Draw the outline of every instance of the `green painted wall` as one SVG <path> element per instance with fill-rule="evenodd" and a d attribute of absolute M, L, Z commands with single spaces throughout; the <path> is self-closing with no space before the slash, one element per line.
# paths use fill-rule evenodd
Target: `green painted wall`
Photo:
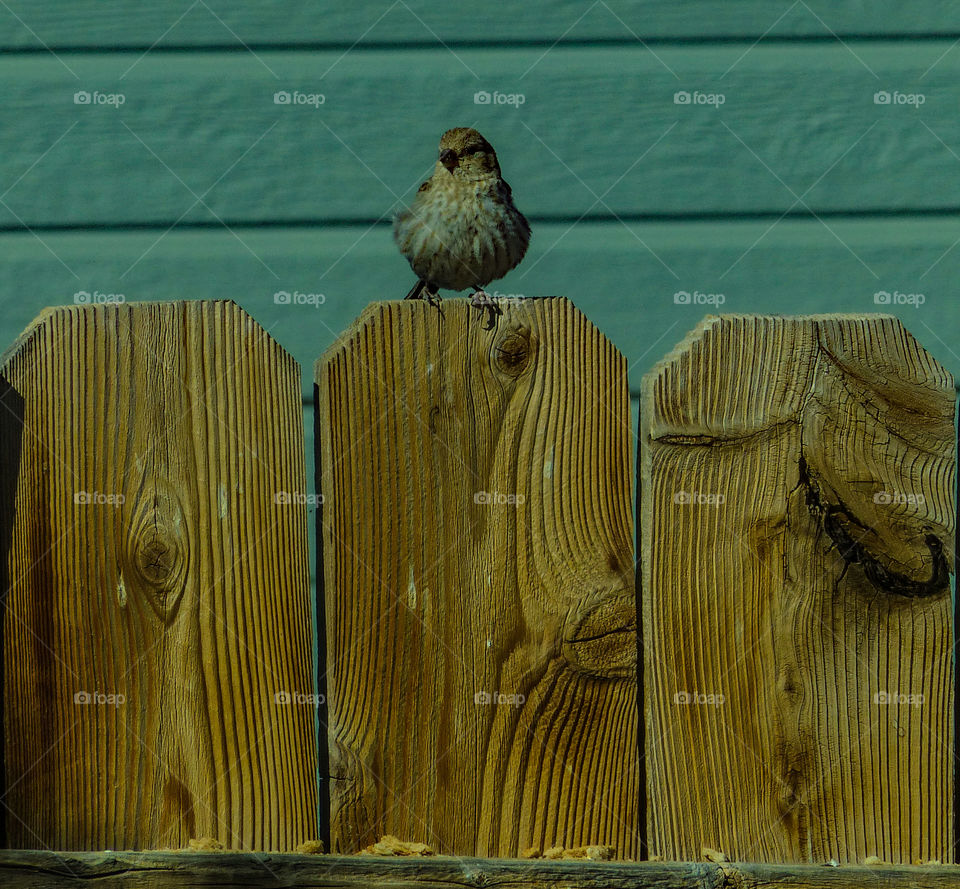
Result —
<path fill-rule="evenodd" d="M 535 237 L 524 265 L 490 289 L 509 294 L 570 296 L 629 357 L 634 392 L 642 375 L 713 305 L 678 304 L 677 292 L 713 294 L 721 311 L 790 313 L 891 310 L 959 378 L 960 314 L 956 292 L 960 245 L 960 5 L 949 2 L 732 2 L 717 0 L 481 4 L 474 13 L 460 4 L 406 0 L 346 4 L 134 2 L 11 0 L 0 9 L 0 257 L 1 341 L 8 342 L 47 304 L 73 302 L 76 292 L 123 294 L 127 300 L 227 297 L 237 300 L 301 362 L 308 399 L 311 363 L 370 300 L 402 297 L 413 277 L 390 241 L 389 219 L 431 168 L 439 134 L 450 125 L 476 125 L 495 144 L 519 205 L 531 218 Z M 323 293 L 317 307 L 276 305 L 275 292 Z M 322 105 L 275 104 L 277 91 L 324 95 Z M 523 96 L 522 104 L 476 104 L 478 91 Z M 879 305 L 877 293 L 914 295 L 901 305 Z"/>

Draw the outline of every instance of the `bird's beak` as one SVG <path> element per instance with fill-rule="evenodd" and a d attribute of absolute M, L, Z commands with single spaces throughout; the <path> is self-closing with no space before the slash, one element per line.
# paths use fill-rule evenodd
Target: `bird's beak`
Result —
<path fill-rule="evenodd" d="M 448 148 L 446 148 L 440 151 L 439 159 L 443 166 L 452 172 L 457 165 L 458 159 L 457 152 Z"/>

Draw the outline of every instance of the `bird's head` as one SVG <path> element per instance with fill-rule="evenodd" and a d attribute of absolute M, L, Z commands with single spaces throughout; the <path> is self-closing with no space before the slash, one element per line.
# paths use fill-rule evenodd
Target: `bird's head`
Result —
<path fill-rule="evenodd" d="M 438 170 L 443 167 L 452 175 L 459 178 L 471 180 L 480 180 L 492 177 L 500 178 L 500 169 L 495 151 L 488 141 L 475 128 L 457 127 L 449 130 L 443 134 L 439 146 Z"/>

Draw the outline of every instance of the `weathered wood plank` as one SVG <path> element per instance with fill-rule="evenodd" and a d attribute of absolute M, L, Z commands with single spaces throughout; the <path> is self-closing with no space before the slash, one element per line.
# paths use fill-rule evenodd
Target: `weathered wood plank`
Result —
<path fill-rule="evenodd" d="M 953 380 L 893 317 L 828 315 L 791 318 L 732 316 L 706 319 L 644 379 L 641 401 L 641 557 L 643 565 L 644 674 L 650 851 L 673 859 L 695 856 L 702 843 L 748 860 L 856 862 L 872 855 L 896 863 L 953 859 L 953 688 L 951 595 L 948 574 L 954 563 L 956 441 Z"/>
<path fill-rule="evenodd" d="M 2 358 L 3 409 L 0 413 L 2 503 L 4 802 L 7 842 L 14 847 L 76 849 L 182 846 L 194 835 L 214 836 L 230 848 L 288 850 L 316 834 L 316 749 L 313 706 L 275 699 L 275 694 L 312 691 L 309 561 L 305 508 L 283 502 L 282 492 L 305 493 L 298 366 L 254 321 L 233 303 L 172 303 L 49 309 Z"/>
<path fill-rule="evenodd" d="M 639 778 L 636 724 L 636 624 L 632 535 L 629 409 L 625 361 L 599 332 L 565 299 L 544 299 L 508 306 L 492 331 L 465 300 L 445 301 L 442 314 L 426 303 L 397 301 L 372 305 L 316 365 L 323 495 L 323 582 L 327 632 L 332 849 L 352 852 L 387 832 L 457 854 L 518 855 L 525 847 L 612 845 L 622 859 L 637 855 Z"/>
<path fill-rule="evenodd" d="M 536 225 L 529 255 L 514 273 L 490 286 L 491 292 L 537 296 L 567 292 L 624 355 L 636 391 L 641 377 L 677 337 L 716 305 L 674 303 L 676 291 L 723 294 L 722 311 L 792 313 L 799 311 L 893 311 L 924 340 L 927 348 L 955 377 L 960 378 L 960 315 L 954 311 L 957 246 L 960 216 L 941 219 L 830 220 L 830 230 L 814 220 L 785 220 L 771 230 L 769 221 L 703 222 L 593 223 Z M 395 248 L 387 227 L 316 228 L 237 231 L 243 243 L 226 231 L 173 231 L 156 243 L 162 232 L 42 233 L 42 242 L 28 233 L 0 233 L 0 340 L 10 342 L 47 303 L 71 303 L 76 292 L 122 293 L 127 300 L 180 299 L 185 292 L 238 300 L 302 366 L 310 366 L 371 299 L 403 296 L 412 282 L 408 265 Z M 873 297 L 878 291 L 924 294 L 922 305 L 878 306 Z M 276 304 L 273 295 L 280 291 L 324 294 L 322 304 Z M 312 375 L 305 374 L 303 397 L 312 400 Z"/>
<path fill-rule="evenodd" d="M 639 48 L 558 48 L 541 57 L 544 49 L 373 51 L 343 55 L 339 51 L 270 53 L 266 65 L 248 53 L 194 53 L 136 59 L 125 53 L 70 56 L 67 69 L 50 55 L 0 58 L 5 97 L 0 113 L 6 148 L 0 160 L 0 180 L 9 184 L 0 212 L 3 227 L 244 222 L 296 222 L 379 219 L 411 196 L 433 164 L 439 134 L 450 124 L 476 124 L 495 146 L 522 211 L 531 216 L 562 218 L 677 215 L 916 210 L 956 210 L 960 205 L 960 178 L 944 172 L 957 169 L 960 123 L 951 99 L 960 76 L 960 54 L 948 40 L 857 45 L 855 56 L 843 45 L 667 47 L 653 56 Z M 926 98 L 921 109 L 905 104 L 876 105 L 873 94 L 882 90 Z M 724 95 L 724 105 L 675 104 L 677 91 Z M 322 106 L 273 103 L 277 91 L 325 96 Z M 124 104 L 73 104 L 75 92 L 124 95 Z M 480 91 L 524 95 L 524 104 L 474 104 Z"/>
<path fill-rule="evenodd" d="M 877 0 L 868 10 L 854 0 L 815 0 L 781 7 L 762 0 L 747 0 L 733 4 L 719 0 L 696 0 L 679 5 L 655 0 L 610 0 L 601 4 L 585 4 L 576 0 L 554 0 L 534 6 L 515 0 L 469 6 L 429 0 L 331 5 L 319 16 L 312 7 L 245 0 L 228 5 L 181 4 L 165 0 L 146 7 L 131 0 L 112 3 L 109 16 L 95 0 L 75 0 L 68 7 L 51 0 L 8 0 L 7 15 L 0 19 L 0 48 L 87 47 L 91 49 L 158 46 L 164 48 L 204 46 L 269 48 L 271 44 L 286 45 L 408 43 L 432 43 L 441 40 L 448 44 L 531 41 L 549 46 L 555 42 L 602 40 L 781 37 L 786 36 L 912 35 L 960 33 L 960 13 L 950 0 L 923 0 L 908 7 L 893 0 Z"/>
<path fill-rule="evenodd" d="M 773 885 L 787 889 L 852 889 L 868 886 L 884 889 L 948 889 L 960 881 L 960 866 L 899 867 L 835 867 L 741 863 L 732 864 L 640 862 L 519 861 L 469 858 L 403 859 L 282 854 L 262 855 L 239 853 L 62 853 L 27 851 L 1 851 L 0 870 L 9 889 L 50 889 L 54 887 L 110 887 L 114 889 L 166 889 L 170 887 L 219 887 L 278 886 L 328 889 L 409 889 L 516 889 L 722 889 L 731 885 L 747 889 L 765 889 Z"/>

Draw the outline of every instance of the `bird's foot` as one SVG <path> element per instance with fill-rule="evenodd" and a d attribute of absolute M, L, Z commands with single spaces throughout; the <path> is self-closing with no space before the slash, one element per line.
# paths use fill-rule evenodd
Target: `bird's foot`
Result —
<path fill-rule="evenodd" d="M 403 299 L 407 300 L 418 299 L 422 298 L 423 291 L 427 286 L 426 282 L 421 279 L 419 279 Z"/>
<path fill-rule="evenodd" d="M 424 299 L 432 306 L 439 307 L 442 301 L 440 296 L 436 287 L 421 279 L 420 278 L 404 298 L 405 300 Z"/>
<path fill-rule="evenodd" d="M 471 306 L 488 312 L 487 322 L 484 329 L 491 330 L 496 324 L 497 318 L 502 312 L 498 304 L 482 289 L 478 289 L 473 294 L 471 300 Z"/>

